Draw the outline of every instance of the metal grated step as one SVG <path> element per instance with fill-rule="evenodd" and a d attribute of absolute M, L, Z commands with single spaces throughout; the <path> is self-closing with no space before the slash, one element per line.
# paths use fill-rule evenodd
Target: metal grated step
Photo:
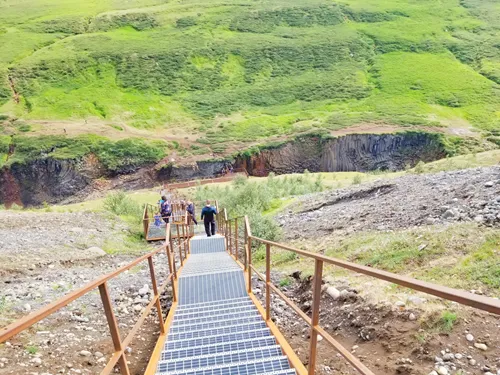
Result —
<path fill-rule="evenodd" d="M 264 337 L 254 338 L 242 341 L 241 340 L 214 344 L 196 347 L 176 349 L 162 352 L 160 361 L 173 361 L 181 359 L 186 359 L 192 357 L 196 357 L 210 355 L 214 355 L 227 352 L 232 352 L 242 350 L 251 350 L 257 348 L 262 348 L 276 345 L 276 339 L 272 336 L 268 336 Z"/>
<path fill-rule="evenodd" d="M 191 241 L 191 254 L 203 254 L 221 252 L 225 252 L 225 238 L 219 235 L 217 235 L 209 238 L 201 236 L 193 238 Z"/>
<path fill-rule="evenodd" d="M 170 337 L 165 346 L 166 350 L 172 349 L 185 348 L 206 345 L 228 342 L 233 341 L 241 341 L 254 338 L 269 336 L 270 332 L 269 328 L 264 328 L 266 329 L 253 330 L 242 332 L 228 334 L 224 335 L 210 336 L 201 338 L 181 340 L 174 341 L 170 341 Z"/>
<path fill-rule="evenodd" d="M 238 270 L 213 274 L 207 274 L 183 277 L 179 277 L 179 305 L 207 302 L 242 297 L 247 296 L 243 272 Z"/>
<path fill-rule="evenodd" d="M 172 361 L 161 361 L 158 365 L 158 371 L 161 372 L 184 371 L 189 369 L 206 367 L 218 365 L 224 365 L 238 362 L 242 362 L 273 357 L 277 357 L 283 355 L 283 354 L 279 345 L 274 345 L 274 346 L 229 352 L 220 353 Z"/>
<path fill-rule="evenodd" d="M 249 297 L 245 296 L 246 297 L 240 297 L 229 300 L 222 300 L 206 302 L 202 303 L 188 304 L 182 306 L 178 306 L 176 313 L 180 312 L 184 312 L 188 310 L 192 310 L 201 311 L 198 309 L 202 309 L 204 311 L 214 309 L 220 309 L 230 305 L 243 303 L 247 303 L 253 305 L 253 304 Z"/>
<path fill-rule="evenodd" d="M 197 313 L 192 313 L 181 315 L 177 317 L 177 313 L 174 317 L 174 322 L 197 319 L 204 317 L 208 319 L 213 319 L 218 316 L 223 315 L 246 314 L 252 312 L 258 312 L 255 306 L 246 306 L 242 307 L 239 307 L 228 309 L 224 311 L 214 310 L 215 311 L 210 311 L 206 313 L 201 312 Z"/>
<path fill-rule="evenodd" d="M 201 368 L 184 371 L 178 371 L 168 372 L 168 374 L 175 375 L 175 374 L 194 375 L 253 375 L 271 372 L 286 370 L 290 369 L 288 359 L 284 356 L 278 356 L 276 357 L 271 357 L 264 360 L 260 359 L 251 361 L 239 362 L 234 364 L 222 365 L 218 365 L 211 367 Z M 156 374 L 167 374 L 167 372 L 159 372 Z"/>
<path fill-rule="evenodd" d="M 253 323 L 262 322 L 262 317 L 256 314 L 256 315 L 249 317 L 243 317 L 206 322 L 196 324 L 191 321 L 187 321 L 191 324 L 186 324 L 178 325 L 174 324 L 170 329 L 170 333 L 176 333 L 196 331 L 202 331 L 230 326 L 235 326 L 245 324 L 249 324 Z"/>
<path fill-rule="evenodd" d="M 267 327 L 266 323 L 262 320 L 260 322 L 248 324 L 234 325 L 227 327 L 211 329 L 200 331 L 195 331 L 175 333 L 169 333 L 169 339 L 173 341 L 180 340 L 186 340 L 207 337 L 243 332 L 265 328 Z"/>
<path fill-rule="evenodd" d="M 208 323 L 215 323 L 219 321 L 241 319 L 245 318 L 250 319 L 256 317 L 261 317 L 257 310 L 253 309 L 248 309 L 239 312 L 221 315 L 215 315 L 204 317 L 197 317 L 189 319 L 184 319 L 174 320 L 173 326 L 177 327 L 189 325 L 194 325 Z"/>

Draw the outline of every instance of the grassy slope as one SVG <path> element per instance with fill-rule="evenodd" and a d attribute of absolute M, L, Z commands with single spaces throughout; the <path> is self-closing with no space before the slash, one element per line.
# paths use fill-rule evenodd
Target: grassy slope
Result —
<path fill-rule="evenodd" d="M 125 122 L 135 127 L 151 129 L 188 126 L 191 132 L 200 132 L 200 142 L 252 141 L 276 135 L 287 135 L 313 129 L 333 130 L 364 122 L 382 122 L 399 125 L 475 127 L 487 130 L 500 129 L 499 95 L 500 69 L 499 30 L 500 8 L 495 1 L 459 0 L 404 2 L 393 0 L 356 0 L 337 6 L 326 0 L 263 1 L 232 0 L 221 3 L 215 0 L 189 1 L 135 0 L 125 3 L 118 1 L 32 0 L 18 1 L 8 0 L 0 5 L 0 72 L 3 76 L 0 97 L 10 98 L 7 74 L 14 80 L 16 89 L 21 95 L 21 103 L 14 106 L 11 99 L 0 110 L 29 119 L 73 119 L 94 116 L 110 123 Z"/>

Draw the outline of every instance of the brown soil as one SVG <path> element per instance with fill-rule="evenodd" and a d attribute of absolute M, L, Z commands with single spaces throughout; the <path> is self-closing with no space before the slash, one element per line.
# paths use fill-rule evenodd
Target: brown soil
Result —
<path fill-rule="evenodd" d="M 320 311 L 320 324 L 330 335 L 358 358 L 376 375 L 395 375 L 399 374 L 426 375 L 434 369 L 435 357 L 443 357 L 442 351 L 463 354 L 463 359 L 454 361 L 457 368 L 465 370 L 469 374 L 482 374 L 481 367 L 487 365 L 493 370 L 500 367 L 500 350 L 497 344 L 500 339 L 500 317 L 468 308 L 457 308 L 459 318 L 450 331 L 445 331 L 439 323 L 441 313 L 427 313 L 418 309 L 395 308 L 384 304 L 376 305 L 368 303 L 360 294 L 350 300 L 336 301 L 323 292 Z M 273 294 L 273 319 L 303 363 L 307 366 L 309 361 L 309 350 L 310 328 L 289 308 Z M 323 338 L 319 343 L 316 374 L 360 374 Z M 310 316 L 312 296 L 310 278 L 294 282 L 291 286 L 282 288 L 286 295 Z M 484 352 L 474 347 L 465 338 L 467 332 L 473 333 L 476 343 L 485 343 L 489 349 Z M 470 365 L 467 358 L 469 355 L 478 362 L 474 367 Z M 410 321 L 408 317 L 411 312 L 419 318 L 415 321 Z M 264 295 L 262 291 L 256 295 L 264 302 Z M 265 291 L 262 282 L 254 285 Z"/>

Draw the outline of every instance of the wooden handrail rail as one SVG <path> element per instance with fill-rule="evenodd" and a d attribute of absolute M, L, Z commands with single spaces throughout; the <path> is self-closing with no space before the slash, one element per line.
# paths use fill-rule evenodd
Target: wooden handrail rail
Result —
<path fill-rule="evenodd" d="M 299 375 L 313 375 L 315 371 L 317 339 L 318 333 L 322 336 L 356 369 L 363 375 L 373 375 L 372 371 L 324 330 L 319 324 L 319 316 L 322 276 L 324 264 L 331 264 L 355 272 L 373 277 L 439 297 L 495 314 L 500 315 L 500 300 L 495 299 L 407 277 L 319 254 L 314 253 L 260 238 L 252 235 L 250 223 L 247 216 L 244 216 L 244 234 L 245 238 L 244 247 L 244 265 L 240 264 L 247 274 L 247 284 L 248 292 L 252 297 L 252 276 L 253 272 L 266 284 L 265 301 L 265 308 L 261 307 L 265 318 L 269 325 L 271 321 L 270 295 L 271 291 L 283 299 L 311 328 L 311 339 L 309 349 L 309 367 L 307 372 L 304 367 L 296 368 Z M 276 286 L 272 284 L 270 276 L 271 260 L 271 247 L 283 249 L 314 260 L 315 266 L 313 281 L 313 291 L 312 314 L 311 318 L 306 314 Z M 252 242 L 266 245 L 266 274 L 264 275 L 257 270 L 252 263 Z M 232 234 L 232 223 L 237 229 L 237 220 L 227 219 L 227 210 L 223 209 L 225 215 L 221 219 L 222 234 L 226 237 L 227 243 L 231 243 L 230 238 Z M 227 249 L 231 253 L 232 249 Z"/>
<path fill-rule="evenodd" d="M 294 252 L 300 255 L 304 256 L 356 272 L 367 275 L 419 291 L 486 311 L 500 315 L 500 301 L 492 298 L 431 283 L 400 275 L 370 267 L 364 266 L 330 257 L 298 249 L 278 243 L 253 236 L 249 236 L 253 240 L 276 247 Z"/>

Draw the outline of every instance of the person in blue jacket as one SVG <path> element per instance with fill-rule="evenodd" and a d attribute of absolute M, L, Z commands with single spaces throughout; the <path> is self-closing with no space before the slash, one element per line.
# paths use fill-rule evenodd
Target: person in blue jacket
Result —
<path fill-rule="evenodd" d="M 215 218 L 217 214 L 217 213 L 216 209 L 212 206 L 209 200 L 207 200 L 206 203 L 201 212 L 201 218 L 204 222 L 205 230 L 208 238 L 216 234 Z"/>

